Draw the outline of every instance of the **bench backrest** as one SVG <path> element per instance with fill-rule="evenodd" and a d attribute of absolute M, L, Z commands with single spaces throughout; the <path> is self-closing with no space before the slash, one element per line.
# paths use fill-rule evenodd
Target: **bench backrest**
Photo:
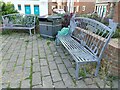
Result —
<path fill-rule="evenodd" d="M 95 20 L 87 18 L 81 17 L 75 17 L 71 19 L 70 29 L 73 31 L 72 33 L 74 38 L 75 38 L 80 41 L 81 44 L 86 48 L 94 55 L 99 57 L 101 61 L 102 55 L 104 51 L 107 46 L 108 42 L 109 44 L 110 39 L 115 31 L 117 26 L 117 24 L 113 22 L 112 23 L 113 27 L 114 25 L 114 29 L 107 26 Z M 78 29 L 78 33 L 77 31 L 78 34 L 75 37 L 74 31 L 77 29 Z"/>
<path fill-rule="evenodd" d="M 20 25 L 27 27 L 30 27 L 35 26 L 35 16 L 33 15 L 28 15 L 20 14 L 16 13 L 18 14 L 9 14 L 2 16 L 3 26 L 7 26 Z"/>

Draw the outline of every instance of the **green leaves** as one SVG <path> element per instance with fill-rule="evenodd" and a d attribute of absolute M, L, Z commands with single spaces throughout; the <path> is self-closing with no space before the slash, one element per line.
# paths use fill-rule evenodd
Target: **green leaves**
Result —
<path fill-rule="evenodd" d="M 7 3 L 1 2 L 0 7 L 1 7 L 2 15 L 10 14 L 15 13 L 17 13 L 17 10 L 15 10 L 14 5 L 9 2 Z"/>

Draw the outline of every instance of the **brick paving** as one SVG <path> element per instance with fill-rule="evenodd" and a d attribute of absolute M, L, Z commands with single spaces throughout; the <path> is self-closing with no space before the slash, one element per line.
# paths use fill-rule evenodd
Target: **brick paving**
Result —
<path fill-rule="evenodd" d="M 76 81 L 75 80 L 75 76 L 74 71 L 75 73 L 74 63 L 73 59 L 71 57 L 65 49 L 61 46 L 56 46 L 54 40 L 46 39 L 43 38 L 38 35 L 29 36 L 28 34 L 24 33 L 15 33 L 11 35 L 6 35 L 0 36 L 0 37 L 2 40 L 2 49 L 1 47 L 2 55 L 2 61 L 0 61 L 0 62 L 2 65 L 2 72 L 2 76 L 1 78 L 0 76 L 0 81 L 2 77 L 2 89 L 3 88 L 100 88 L 98 87 L 103 88 L 104 84 L 103 85 L 104 82 L 98 77 L 93 79 L 91 78 L 87 78 Z M 119 87 L 117 85 L 117 82 L 115 82 L 115 87 Z M 109 87 L 111 86 L 106 86 Z"/>

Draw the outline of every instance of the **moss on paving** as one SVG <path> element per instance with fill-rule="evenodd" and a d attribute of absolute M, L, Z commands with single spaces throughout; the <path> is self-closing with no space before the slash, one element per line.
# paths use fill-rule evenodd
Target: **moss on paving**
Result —
<path fill-rule="evenodd" d="M 32 80 L 33 68 L 33 60 L 31 58 L 31 62 L 30 73 L 29 80 L 30 78 L 30 89 L 32 89 Z"/>

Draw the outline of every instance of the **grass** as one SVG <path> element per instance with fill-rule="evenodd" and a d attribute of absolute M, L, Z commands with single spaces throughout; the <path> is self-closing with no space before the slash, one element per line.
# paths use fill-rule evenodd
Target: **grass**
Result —
<path fill-rule="evenodd" d="M 51 42 L 49 41 L 47 41 L 47 45 L 49 46 Z"/>
<path fill-rule="evenodd" d="M 4 30 L 4 32 L 3 30 L 1 34 L 4 35 L 10 35 L 14 32 L 10 30 Z"/>
<path fill-rule="evenodd" d="M 81 68 L 80 67 L 79 76 L 86 77 L 86 75 L 83 69 Z"/>
<path fill-rule="evenodd" d="M 31 58 L 31 62 L 30 73 L 29 80 L 30 78 L 30 89 L 32 89 L 32 80 L 33 68 L 33 60 Z"/>

